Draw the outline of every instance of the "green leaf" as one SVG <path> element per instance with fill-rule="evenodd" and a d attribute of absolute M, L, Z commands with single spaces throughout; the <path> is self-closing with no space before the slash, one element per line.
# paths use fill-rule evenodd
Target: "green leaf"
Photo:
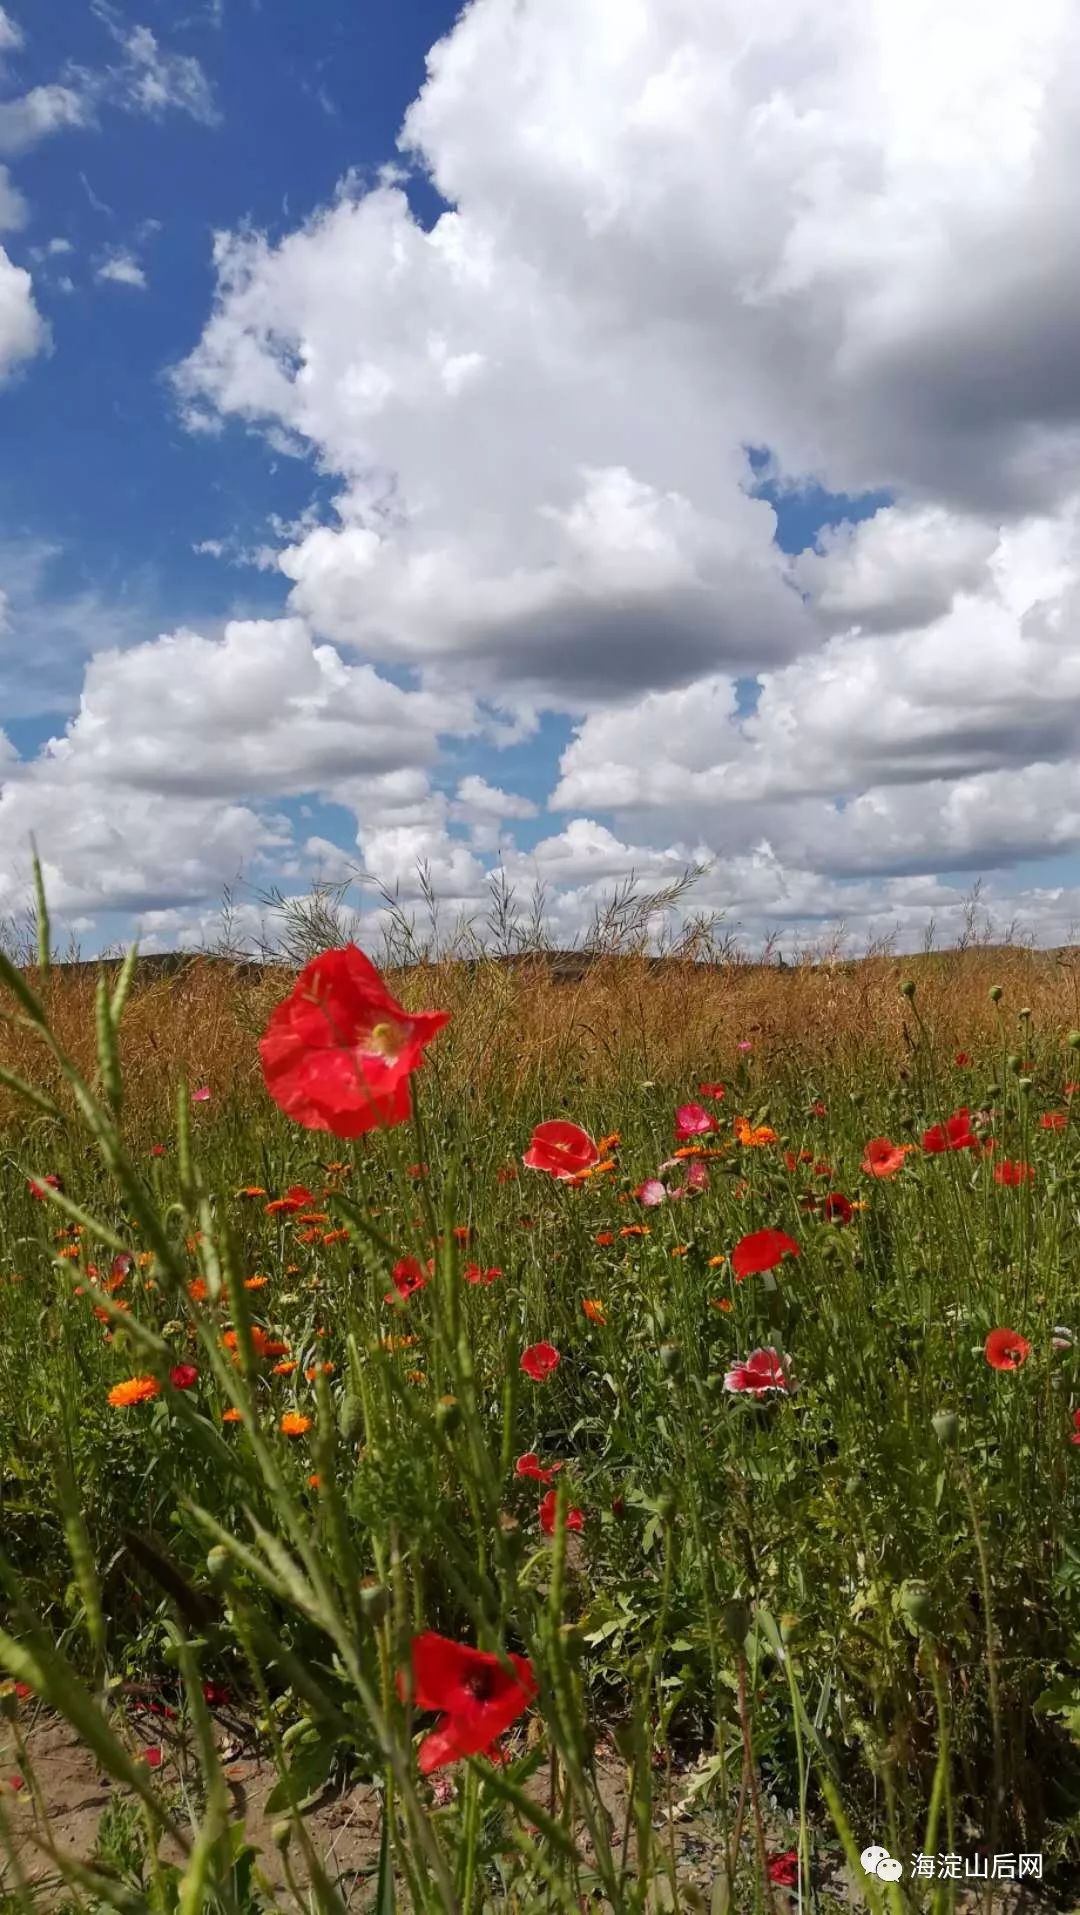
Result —
<path fill-rule="evenodd" d="M 280 1777 L 267 1799 L 264 1812 L 269 1815 L 279 1814 L 293 1806 L 301 1811 L 311 1805 L 324 1791 L 334 1764 L 336 1744 L 326 1739 L 321 1739 L 313 1743 L 302 1745 L 284 1775 Z"/>

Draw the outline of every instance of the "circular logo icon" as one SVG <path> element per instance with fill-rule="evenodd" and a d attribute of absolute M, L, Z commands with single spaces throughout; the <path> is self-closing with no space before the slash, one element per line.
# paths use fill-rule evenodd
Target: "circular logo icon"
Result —
<path fill-rule="evenodd" d="M 863 1870 L 872 1875 L 877 1875 L 879 1864 L 890 1859 L 888 1850 L 878 1845 L 873 1845 L 866 1848 L 862 1853 L 860 1859 Z"/>

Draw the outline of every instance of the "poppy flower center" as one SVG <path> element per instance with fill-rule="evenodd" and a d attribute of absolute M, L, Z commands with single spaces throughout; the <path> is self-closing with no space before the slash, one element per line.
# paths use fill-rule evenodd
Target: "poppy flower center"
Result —
<path fill-rule="evenodd" d="M 483 1703 L 489 1700 L 494 1691 L 493 1672 L 486 1669 L 478 1669 L 471 1672 L 464 1678 L 463 1687 L 471 1698 L 478 1703 Z"/>
<path fill-rule="evenodd" d="M 365 1034 L 357 1048 L 362 1057 L 377 1057 L 388 1063 L 395 1062 L 408 1037 L 408 1030 L 402 1025 L 392 1020 L 383 1020 L 376 1024 Z"/>

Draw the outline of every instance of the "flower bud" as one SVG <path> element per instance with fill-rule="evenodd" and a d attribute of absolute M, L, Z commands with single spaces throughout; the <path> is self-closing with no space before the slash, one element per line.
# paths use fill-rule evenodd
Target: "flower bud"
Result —
<path fill-rule="evenodd" d="M 668 1524 L 672 1522 L 677 1512 L 677 1498 L 673 1491 L 666 1491 L 657 1500 L 657 1513 L 663 1523 Z"/>
<path fill-rule="evenodd" d="M 234 1560 L 228 1550 L 223 1545 L 216 1545 L 209 1550 L 206 1559 L 206 1570 L 211 1583 L 216 1587 L 224 1587 L 231 1581 L 234 1570 Z"/>
<path fill-rule="evenodd" d="M 1018 1075 L 1022 1068 L 1022 1060 L 1018 1054 L 1009 1054 L 1006 1061 L 1008 1070 L 1014 1075 Z"/>
<path fill-rule="evenodd" d="M 916 994 L 916 985 L 913 979 L 906 979 L 901 983 L 900 988 L 901 995 L 905 997 L 908 1001 L 912 1001 Z"/>
<path fill-rule="evenodd" d="M 459 1428 L 462 1418 L 462 1408 L 458 1399 L 452 1395 L 447 1395 L 440 1398 L 435 1411 L 436 1427 L 440 1433 L 450 1435 Z"/>
<path fill-rule="evenodd" d="M 284 1853 L 288 1848 L 292 1839 L 292 1824 L 287 1820 L 282 1819 L 277 1821 L 272 1825 L 271 1838 L 275 1847 L 280 1853 Z"/>
<path fill-rule="evenodd" d="M 1003 995 L 1003 991 L 1000 985 L 994 984 L 989 991 L 989 997 L 991 1002 L 995 1004 L 1000 1002 Z"/>
<path fill-rule="evenodd" d="M 1080 1031 L 1074 1030 L 1068 1034 L 1067 1041 L 1069 1047 L 1075 1051 L 1080 1051 Z"/>
<path fill-rule="evenodd" d="M 386 1585 L 372 1578 L 362 1583 L 359 1592 L 360 1607 L 366 1620 L 376 1627 L 385 1619 L 390 1607 L 391 1592 Z"/>
<path fill-rule="evenodd" d="M 362 1400 L 349 1389 L 343 1397 L 339 1413 L 339 1431 L 343 1441 L 350 1444 L 358 1442 L 363 1437 L 365 1426 Z"/>
<path fill-rule="evenodd" d="M 1030 1007 L 1022 1007 L 1017 1014 L 1018 1021 L 1026 1021 L 1030 1020 L 1032 1013 Z"/>
<path fill-rule="evenodd" d="M 678 1379 L 682 1374 L 683 1364 L 681 1348 L 676 1344 L 667 1343 L 660 1346 L 659 1357 L 661 1366 L 667 1376 Z"/>
<path fill-rule="evenodd" d="M 934 1432 L 939 1442 L 946 1448 L 955 1447 L 959 1429 L 958 1419 L 954 1411 L 943 1410 L 935 1414 L 931 1420 Z"/>
<path fill-rule="evenodd" d="M 932 1620 L 933 1606 L 929 1590 L 924 1583 L 910 1579 L 902 1585 L 897 1598 L 897 1605 L 900 1612 L 907 1617 L 917 1630 L 928 1629 Z"/>

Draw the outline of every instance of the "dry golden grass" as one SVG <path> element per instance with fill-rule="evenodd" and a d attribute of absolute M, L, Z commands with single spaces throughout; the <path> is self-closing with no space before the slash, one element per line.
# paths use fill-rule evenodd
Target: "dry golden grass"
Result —
<path fill-rule="evenodd" d="M 1080 1025 L 1080 952 L 1051 953 L 1007 947 L 779 967 L 738 962 L 715 967 L 642 957 L 597 957 L 577 982 L 556 982 L 542 957 L 515 963 L 440 961 L 386 973 L 390 986 L 410 1008 L 448 1008 L 454 1015 L 439 1045 L 438 1070 L 444 1087 L 483 1088 L 509 1098 L 542 1095 L 583 1081 L 602 1091 L 629 1080 L 651 1079 L 684 1089 L 695 1074 L 725 1075 L 740 1039 L 752 1039 L 755 1056 L 776 1072 L 903 1058 L 915 1034 L 915 1017 L 941 1046 L 978 1051 L 1006 1036 L 1009 1050 L 1044 1048 Z M 173 976 L 136 974 L 123 1023 L 121 1053 L 128 1109 L 138 1130 L 162 1121 L 177 1077 L 228 1094 L 262 1096 L 256 1041 L 274 1004 L 289 991 L 296 972 L 289 966 L 260 972 L 198 957 Z M 54 971 L 43 984 L 32 969 L 26 978 L 42 995 L 59 1042 L 89 1079 L 95 1075 L 94 1018 L 95 966 Z M 5 1007 L 0 1025 L 0 1066 L 60 1096 L 63 1082 L 47 1050 Z M 19 1104 L 0 1089 L 0 1123 L 11 1121 Z M 1033 1036 L 1022 1045 L 1017 1013 L 1030 1009 Z M 914 1010 L 898 989 L 906 977 L 918 986 Z M 1003 988 L 999 1007 L 989 999 L 992 985 Z"/>

